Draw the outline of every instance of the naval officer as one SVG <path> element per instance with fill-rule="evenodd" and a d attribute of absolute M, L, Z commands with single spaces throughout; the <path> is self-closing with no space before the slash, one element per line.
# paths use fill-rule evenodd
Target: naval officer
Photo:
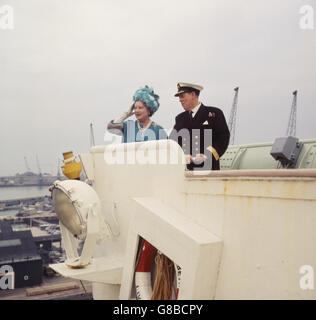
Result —
<path fill-rule="evenodd" d="M 175 119 L 175 125 L 169 137 L 176 141 L 182 148 L 186 156 L 187 166 L 188 170 L 220 170 L 220 165 L 219 158 L 224 154 L 229 144 L 230 134 L 223 112 L 218 108 L 210 106 L 204 106 L 199 100 L 199 95 L 203 87 L 197 84 L 185 83 L 177 83 L 178 92 L 174 95 L 179 98 L 180 103 L 185 111 L 177 115 Z"/>

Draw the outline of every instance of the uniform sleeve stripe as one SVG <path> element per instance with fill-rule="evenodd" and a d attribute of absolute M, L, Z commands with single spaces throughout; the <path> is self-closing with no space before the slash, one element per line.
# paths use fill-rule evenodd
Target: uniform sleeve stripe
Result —
<path fill-rule="evenodd" d="M 209 150 L 211 152 L 216 160 L 217 162 L 219 159 L 219 155 L 217 151 L 216 152 L 216 148 L 215 150 L 212 146 L 210 146 L 206 149 Z"/>

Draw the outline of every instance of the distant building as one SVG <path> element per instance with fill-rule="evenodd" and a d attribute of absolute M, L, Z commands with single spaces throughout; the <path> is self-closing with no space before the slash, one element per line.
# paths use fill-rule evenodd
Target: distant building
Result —
<path fill-rule="evenodd" d="M 14 272 L 14 286 L 15 288 L 32 286 L 41 284 L 42 280 L 42 259 L 38 253 L 37 248 L 30 230 L 24 231 L 13 231 L 9 222 L 4 221 L 0 221 L 0 268 L 5 265 L 8 265 L 12 267 Z"/>

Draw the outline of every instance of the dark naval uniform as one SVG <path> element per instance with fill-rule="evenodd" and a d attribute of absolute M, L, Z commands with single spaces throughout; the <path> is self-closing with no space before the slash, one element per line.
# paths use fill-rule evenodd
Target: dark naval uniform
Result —
<path fill-rule="evenodd" d="M 213 107 L 207 107 L 202 104 L 193 119 L 188 111 L 183 112 L 175 118 L 175 124 L 170 136 L 170 138 L 179 143 L 185 154 L 191 154 L 193 158 L 198 154 L 203 154 L 208 157 L 203 164 L 196 164 L 192 163 L 187 165 L 189 170 L 219 170 L 220 168 L 219 158 L 224 154 L 229 144 L 230 134 L 223 112 L 219 108 Z"/>
<path fill-rule="evenodd" d="M 205 161 L 199 164 L 193 163 L 188 164 L 187 167 L 190 170 L 220 170 L 220 165 L 219 158 L 224 154 L 228 146 L 230 138 L 230 133 L 223 113 L 219 108 L 201 105 L 193 118 L 191 111 L 185 111 L 176 116 L 174 127 L 170 135 L 170 138 L 177 142 L 181 147 L 185 155 L 192 155 L 193 159 L 197 154 L 204 154 L 207 158 Z M 186 83 L 178 83 L 178 93 L 174 96 L 179 96 L 180 94 L 194 90 L 201 91 L 203 87 Z"/>

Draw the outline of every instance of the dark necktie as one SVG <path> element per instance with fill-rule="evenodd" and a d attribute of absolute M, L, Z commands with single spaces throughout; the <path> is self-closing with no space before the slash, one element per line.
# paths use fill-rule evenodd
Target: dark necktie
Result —
<path fill-rule="evenodd" d="M 189 119 L 192 123 L 193 119 L 193 112 L 191 111 L 189 111 Z"/>

